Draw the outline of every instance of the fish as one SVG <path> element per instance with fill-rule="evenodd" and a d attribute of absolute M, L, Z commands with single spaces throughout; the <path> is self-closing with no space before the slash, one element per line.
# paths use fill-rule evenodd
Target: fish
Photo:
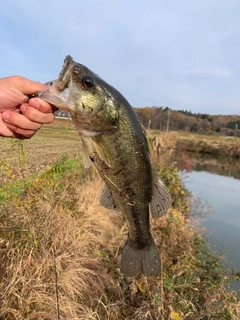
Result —
<path fill-rule="evenodd" d="M 80 135 L 83 161 L 86 168 L 94 164 L 105 184 L 100 199 L 100 204 L 104 207 L 121 212 L 126 220 L 128 229 L 128 235 L 123 247 L 121 260 L 120 271 L 125 277 L 135 277 L 141 274 L 147 277 L 157 276 L 160 272 L 161 266 L 158 249 L 150 232 L 150 212 L 154 219 L 158 219 L 167 212 L 171 204 L 171 197 L 167 188 L 152 165 L 146 135 L 133 108 L 122 94 L 85 66 L 75 62 L 69 54 L 65 59 L 61 72 L 56 80 L 48 82 L 48 87 L 34 95 L 62 110 L 70 112 L 73 121 Z"/>

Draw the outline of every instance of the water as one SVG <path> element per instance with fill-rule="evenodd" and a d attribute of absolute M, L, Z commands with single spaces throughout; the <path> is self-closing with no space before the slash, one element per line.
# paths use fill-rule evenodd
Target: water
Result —
<path fill-rule="evenodd" d="M 208 229 L 207 236 L 213 250 L 223 252 L 230 263 L 226 263 L 227 269 L 236 269 L 239 273 L 240 269 L 240 164 L 230 164 L 210 158 L 197 160 L 188 156 L 184 163 L 182 159 L 178 161 L 180 167 L 184 167 L 188 169 L 181 172 L 185 186 L 193 195 L 193 210 L 197 214 L 201 214 L 201 225 Z M 240 282 L 231 282 L 232 288 L 240 290 Z M 199 206 L 199 199 L 204 206 Z"/>

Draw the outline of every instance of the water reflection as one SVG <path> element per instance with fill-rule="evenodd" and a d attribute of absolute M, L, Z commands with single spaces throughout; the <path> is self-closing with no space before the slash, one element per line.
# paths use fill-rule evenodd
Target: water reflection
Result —
<path fill-rule="evenodd" d="M 177 162 L 182 173 L 185 172 L 184 177 L 188 176 L 184 180 L 186 188 L 190 191 L 193 196 L 193 201 L 197 201 L 199 198 L 206 202 L 214 209 L 214 213 L 206 214 L 202 220 L 201 225 L 209 230 L 207 237 L 213 249 L 216 247 L 221 251 L 225 253 L 227 258 L 231 263 L 228 267 L 236 269 L 240 272 L 240 203 L 239 199 L 240 195 L 240 163 L 229 163 L 220 159 L 212 158 L 208 157 L 202 158 L 187 154 L 184 158 L 178 158 Z M 240 290 L 240 282 L 231 284 Z"/>
<path fill-rule="evenodd" d="M 240 180 L 240 162 L 236 160 L 229 161 L 225 158 L 215 157 L 208 155 L 197 154 L 191 153 L 181 152 L 176 154 L 175 153 L 175 158 L 178 165 L 181 170 L 192 171 L 192 170 L 197 171 L 202 171 L 224 176 L 232 177 L 236 179 Z"/>

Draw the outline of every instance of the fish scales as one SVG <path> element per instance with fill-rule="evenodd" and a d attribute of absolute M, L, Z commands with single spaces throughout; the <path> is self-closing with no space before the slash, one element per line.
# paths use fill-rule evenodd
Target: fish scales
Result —
<path fill-rule="evenodd" d="M 145 155 L 148 153 L 146 143 L 141 134 L 134 134 L 132 123 L 128 120 L 130 117 L 126 109 L 120 106 L 119 111 L 118 131 L 105 134 L 101 136 L 105 144 L 110 146 L 110 151 L 112 155 L 112 165 L 106 170 L 102 170 L 101 161 L 97 156 L 94 162 L 102 178 L 105 182 L 116 206 L 123 214 L 128 222 L 129 238 L 139 249 L 143 248 L 149 240 L 149 203 L 151 199 L 152 190 L 151 171 L 151 165 L 149 157 Z"/>
<path fill-rule="evenodd" d="M 86 67 L 73 61 L 71 57 L 67 56 L 62 70 L 57 80 L 50 82 L 48 88 L 37 93 L 39 97 L 63 110 L 69 111 L 81 137 L 83 157 L 86 167 L 94 164 L 105 184 L 100 200 L 100 204 L 110 209 L 121 211 L 127 223 L 128 229 L 128 236 L 123 248 L 120 270 L 127 276 L 133 277 L 141 273 L 148 277 L 158 275 L 160 271 L 160 262 L 158 250 L 150 232 L 149 210 L 155 220 L 166 213 L 171 203 L 171 198 L 166 187 L 152 167 L 146 138 L 141 125 L 134 111 L 126 99 L 115 89 Z"/>

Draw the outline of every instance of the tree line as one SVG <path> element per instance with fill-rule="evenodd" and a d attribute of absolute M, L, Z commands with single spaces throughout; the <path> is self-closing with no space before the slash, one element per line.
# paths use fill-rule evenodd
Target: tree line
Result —
<path fill-rule="evenodd" d="M 236 123 L 238 130 L 238 135 L 240 135 L 240 115 L 213 115 L 197 113 L 192 113 L 191 111 L 183 110 L 172 110 L 168 107 L 155 107 L 134 108 L 135 112 L 136 112 L 141 123 L 147 128 L 155 129 L 163 131 L 167 131 L 167 126 L 169 123 L 169 130 L 173 130 L 176 131 L 180 130 L 192 132 L 205 133 L 211 133 L 215 132 L 224 134 L 225 135 L 235 135 Z"/>

